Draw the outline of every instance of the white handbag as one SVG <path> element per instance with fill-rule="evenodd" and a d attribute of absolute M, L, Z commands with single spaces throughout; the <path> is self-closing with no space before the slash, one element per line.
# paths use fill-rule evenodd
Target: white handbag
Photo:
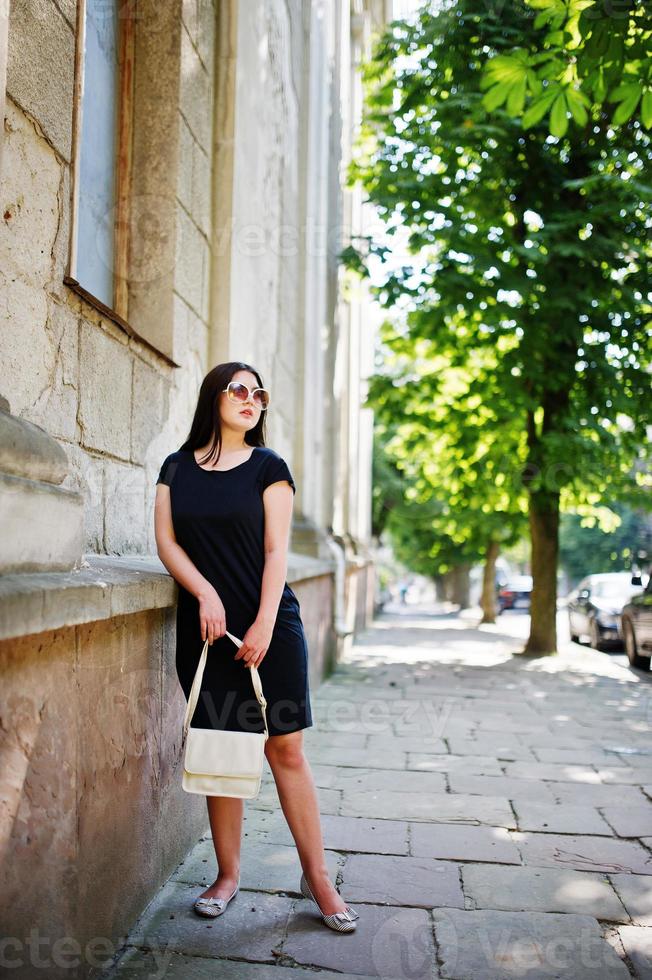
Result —
<path fill-rule="evenodd" d="M 258 671 L 255 666 L 249 667 L 256 697 L 261 706 L 265 728 L 265 732 L 232 731 L 189 727 L 198 700 L 207 657 L 209 642 L 207 638 L 197 668 L 184 716 L 182 746 L 185 739 L 185 751 L 182 787 L 186 792 L 213 796 L 222 796 L 249 799 L 255 798 L 260 790 L 266 740 L 269 736 L 266 713 L 266 704 Z M 242 641 L 227 631 L 226 635 L 239 647 L 243 645 Z"/>

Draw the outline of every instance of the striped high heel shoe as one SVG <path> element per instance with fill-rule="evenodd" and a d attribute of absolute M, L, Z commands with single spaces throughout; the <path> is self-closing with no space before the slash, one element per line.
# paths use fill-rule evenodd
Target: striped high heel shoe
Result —
<path fill-rule="evenodd" d="M 353 932 L 356 928 L 355 920 L 359 918 L 359 914 L 350 906 L 346 904 L 346 911 L 327 915 L 323 913 L 316 899 L 312 893 L 304 874 L 302 873 L 300 884 L 300 890 L 303 896 L 314 902 L 317 906 L 322 917 L 323 922 L 330 928 L 336 931 L 343 932 Z"/>

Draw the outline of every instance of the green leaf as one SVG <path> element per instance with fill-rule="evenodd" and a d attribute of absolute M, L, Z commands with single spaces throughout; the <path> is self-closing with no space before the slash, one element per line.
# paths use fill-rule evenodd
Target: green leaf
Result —
<path fill-rule="evenodd" d="M 641 118 L 644 126 L 649 129 L 652 125 L 652 90 L 647 90 L 642 97 L 641 106 Z"/>
<path fill-rule="evenodd" d="M 512 85 L 509 94 L 506 107 L 509 114 L 515 116 L 522 113 L 525 101 L 526 89 L 526 83 L 527 79 L 524 75 L 520 80 Z"/>
<path fill-rule="evenodd" d="M 514 82 L 524 75 L 527 68 L 527 62 L 522 56 L 518 56 L 515 52 L 515 56 L 496 56 L 492 58 L 487 67 L 489 72 L 495 81 L 510 82 Z"/>
<path fill-rule="evenodd" d="M 534 29 L 539 29 L 549 22 L 555 15 L 555 11 L 551 7 L 540 12 L 535 19 L 534 24 Z"/>
<path fill-rule="evenodd" d="M 581 93 L 573 89 L 568 89 L 566 93 L 569 108 L 574 119 L 580 126 L 586 125 L 588 118 L 588 113 L 584 101 Z"/>
<path fill-rule="evenodd" d="M 593 89 L 595 98 L 598 103 L 602 103 L 606 96 L 607 87 L 604 75 L 604 71 L 601 66 L 598 70 L 597 80 Z"/>
<path fill-rule="evenodd" d="M 614 113 L 613 120 L 613 125 L 621 125 L 631 118 L 636 108 L 641 97 L 641 91 L 639 86 L 636 86 L 629 96 L 622 101 Z"/>
<path fill-rule="evenodd" d="M 560 92 L 552 106 L 550 118 L 550 130 L 551 134 L 557 137 L 563 137 L 568 128 L 567 105 L 567 101 L 564 92 Z"/>
<path fill-rule="evenodd" d="M 502 104 L 506 99 L 509 93 L 511 86 L 504 83 L 498 83 L 485 94 L 482 99 L 482 104 L 485 109 L 490 112 Z"/>
<path fill-rule="evenodd" d="M 541 120 L 558 94 L 557 90 L 551 91 L 547 91 L 539 98 L 532 102 L 532 103 L 523 115 L 522 123 L 524 128 L 530 128 Z"/>
<path fill-rule="evenodd" d="M 617 102 L 630 98 L 635 91 L 640 93 L 640 86 L 638 81 L 633 80 L 621 83 L 612 90 L 609 95 L 610 101 Z"/>

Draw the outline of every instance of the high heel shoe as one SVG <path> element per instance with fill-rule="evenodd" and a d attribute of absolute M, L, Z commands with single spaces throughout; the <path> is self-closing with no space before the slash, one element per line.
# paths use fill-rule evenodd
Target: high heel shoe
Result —
<path fill-rule="evenodd" d="M 327 915 L 322 912 L 320 907 L 309 886 L 304 874 L 302 873 L 300 884 L 300 890 L 303 896 L 314 902 L 317 906 L 324 922 L 328 927 L 336 931 L 343 932 L 353 932 L 356 928 L 355 920 L 359 918 L 359 914 L 350 906 L 346 904 L 346 911 Z"/>
<path fill-rule="evenodd" d="M 239 890 L 240 881 L 238 878 L 238 882 L 233 892 L 228 898 L 212 897 L 204 897 L 200 898 L 195 902 L 193 907 L 196 913 L 202 916 L 213 918 L 223 914 L 230 901 L 235 897 Z"/>

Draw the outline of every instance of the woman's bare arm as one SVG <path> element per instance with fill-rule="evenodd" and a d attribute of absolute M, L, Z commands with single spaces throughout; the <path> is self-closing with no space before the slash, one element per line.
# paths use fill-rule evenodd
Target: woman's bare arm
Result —
<path fill-rule="evenodd" d="M 175 580 L 199 600 L 200 606 L 199 610 L 202 641 L 208 637 L 210 643 L 225 633 L 225 610 L 216 590 L 197 568 L 182 547 L 176 541 L 171 514 L 170 489 L 165 483 L 157 484 L 154 513 L 155 537 L 158 555 L 166 568 Z"/>
<path fill-rule="evenodd" d="M 261 587 L 261 595 L 257 621 L 273 625 L 276 620 L 287 574 L 288 547 L 293 507 L 293 491 L 287 482 L 281 481 L 267 487 L 263 493 L 263 499 L 265 518 L 264 545 L 265 561 Z"/>

